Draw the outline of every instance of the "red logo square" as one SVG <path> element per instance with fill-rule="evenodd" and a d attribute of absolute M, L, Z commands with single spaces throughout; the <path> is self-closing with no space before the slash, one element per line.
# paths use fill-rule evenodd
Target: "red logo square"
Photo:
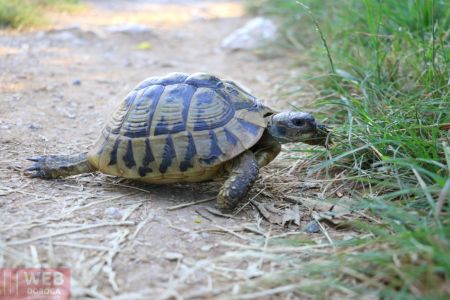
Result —
<path fill-rule="evenodd" d="M 66 268 L 0 268 L 0 300 L 32 300 L 70 300 L 70 269 Z"/>

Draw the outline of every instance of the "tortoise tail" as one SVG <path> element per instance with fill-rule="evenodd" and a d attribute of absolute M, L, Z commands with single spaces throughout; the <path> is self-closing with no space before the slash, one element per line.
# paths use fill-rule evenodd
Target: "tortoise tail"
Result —
<path fill-rule="evenodd" d="M 93 172 L 96 169 L 87 161 L 87 153 L 83 153 L 75 155 L 55 155 L 41 156 L 32 158 L 28 158 L 28 160 L 35 162 L 31 167 L 25 170 L 25 174 L 33 178 L 52 179 L 85 173 Z"/>

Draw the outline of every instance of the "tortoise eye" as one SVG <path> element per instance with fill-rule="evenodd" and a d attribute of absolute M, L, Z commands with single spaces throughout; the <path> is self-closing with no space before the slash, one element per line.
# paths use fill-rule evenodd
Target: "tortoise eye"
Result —
<path fill-rule="evenodd" d="M 293 120 L 292 118 L 292 122 L 295 126 L 299 126 L 300 127 L 305 125 L 306 123 L 306 121 L 302 118 L 294 118 Z"/>

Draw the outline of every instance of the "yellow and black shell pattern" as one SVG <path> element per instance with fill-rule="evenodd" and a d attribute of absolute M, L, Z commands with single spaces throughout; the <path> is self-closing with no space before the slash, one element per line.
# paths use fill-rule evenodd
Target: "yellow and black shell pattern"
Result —
<path fill-rule="evenodd" d="M 264 106 L 253 96 L 232 82 L 221 80 L 214 76 L 204 73 L 187 74 L 181 73 L 172 73 L 163 77 L 151 77 L 142 82 L 126 96 L 102 132 L 100 137 L 88 155 L 89 162 L 100 171 L 107 174 L 145 181 L 151 183 L 164 183 L 188 181 L 194 182 L 213 179 L 222 165 L 257 143 L 267 126 L 265 115 L 272 113 L 270 109 Z"/>

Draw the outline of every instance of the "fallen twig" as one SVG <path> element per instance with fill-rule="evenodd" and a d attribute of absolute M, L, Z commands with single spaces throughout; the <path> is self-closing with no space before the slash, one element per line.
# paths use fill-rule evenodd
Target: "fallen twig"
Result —
<path fill-rule="evenodd" d="M 91 229 L 100 227 L 109 226 L 124 226 L 135 225 L 135 223 L 133 222 L 128 221 L 126 222 L 120 222 L 112 223 L 112 222 L 87 225 L 83 227 L 66 230 L 60 231 L 55 232 L 43 235 L 28 239 L 13 241 L 5 243 L 5 245 L 21 245 L 30 243 L 34 242 L 38 240 L 44 239 L 52 237 L 59 236 L 72 233 Z"/>
<path fill-rule="evenodd" d="M 168 207 L 165 209 L 170 211 L 180 209 L 194 205 L 195 205 L 212 201 L 216 199 L 216 197 L 213 197 L 205 199 L 182 204 L 169 207 Z"/>
<path fill-rule="evenodd" d="M 326 229 L 321 223 L 319 219 L 320 219 L 319 215 L 315 212 L 314 213 L 313 211 L 312 216 L 317 223 L 321 229 L 321 230 L 328 240 L 333 247 L 334 248 L 336 247 L 333 241 L 329 235 Z"/>

